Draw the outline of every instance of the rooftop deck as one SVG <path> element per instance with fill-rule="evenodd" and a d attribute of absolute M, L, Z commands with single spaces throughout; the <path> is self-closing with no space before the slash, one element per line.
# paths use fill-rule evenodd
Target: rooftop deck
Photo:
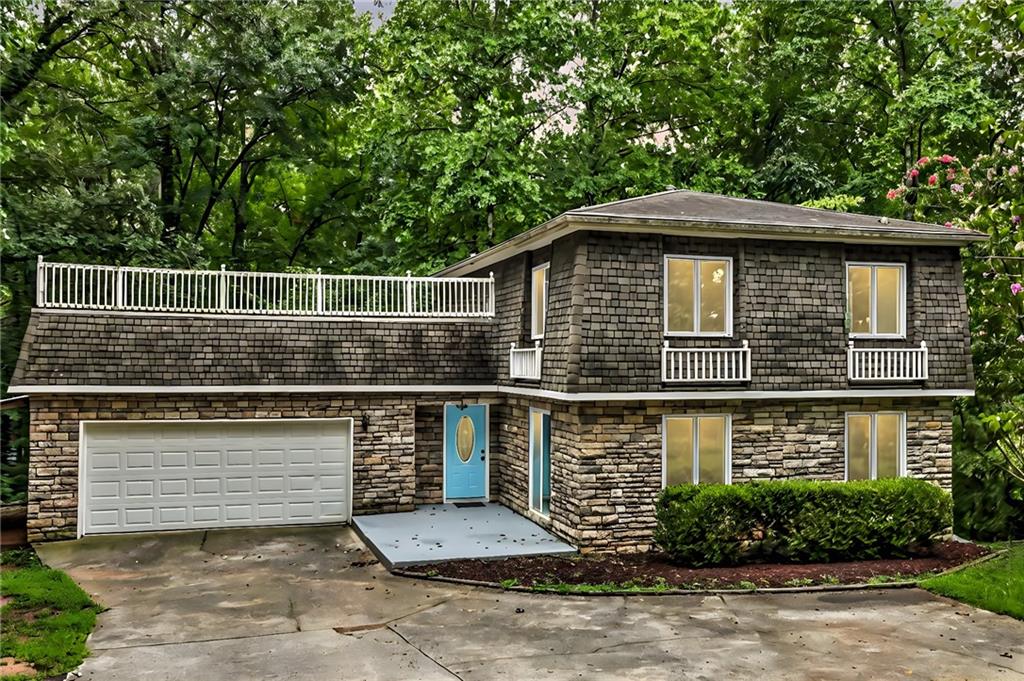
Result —
<path fill-rule="evenodd" d="M 320 273 L 282 273 L 217 270 L 188 270 L 94 265 L 45 262 L 40 255 L 37 273 L 37 306 L 41 308 L 129 311 L 193 314 L 206 313 L 239 315 L 318 316 L 353 318 L 490 318 L 494 316 L 494 278 L 386 276 L 328 275 Z"/>

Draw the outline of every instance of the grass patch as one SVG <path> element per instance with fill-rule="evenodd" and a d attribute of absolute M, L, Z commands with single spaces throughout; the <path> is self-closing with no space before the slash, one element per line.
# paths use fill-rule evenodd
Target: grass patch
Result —
<path fill-rule="evenodd" d="M 924 580 L 919 585 L 934 593 L 956 599 L 978 607 L 1024 620 L 1024 542 L 1004 545 L 1007 550 L 1005 554 L 982 563 L 953 573 Z"/>
<path fill-rule="evenodd" d="M 530 587 L 533 591 L 553 593 L 576 594 L 621 592 L 638 593 L 655 593 L 667 591 L 673 587 L 663 580 L 658 579 L 652 583 L 647 584 L 631 581 L 621 583 L 611 582 L 592 584 L 578 584 L 559 582 L 536 582 Z"/>
<path fill-rule="evenodd" d="M 88 654 L 85 641 L 95 624 L 96 614 L 102 610 L 65 573 L 43 566 L 29 548 L 2 552 L 0 559 L 4 569 L 0 573 L 0 594 L 9 599 L 0 612 L 0 656 L 10 657 L 32 665 L 40 678 L 61 674 L 76 668 Z"/>

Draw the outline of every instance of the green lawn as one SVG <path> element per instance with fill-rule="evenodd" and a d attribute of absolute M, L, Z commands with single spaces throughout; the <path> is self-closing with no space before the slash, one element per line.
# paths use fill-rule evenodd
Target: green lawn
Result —
<path fill-rule="evenodd" d="M 920 583 L 922 587 L 934 593 L 952 598 L 998 613 L 1024 619 L 1024 543 L 1018 543 L 1004 546 L 1007 550 L 1005 554 L 975 566 L 963 569 L 954 573 L 925 580 Z"/>
<path fill-rule="evenodd" d="M 64 673 L 77 667 L 88 653 L 84 642 L 94 627 L 96 616 L 101 609 L 63 572 L 43 566 L 31 550 L 19 549 L 4 552 L 0 558 L 0 594 L 9 599 L 0 612 L 0 657 L 11 657 L 34 666 L 40 678 Z"/>

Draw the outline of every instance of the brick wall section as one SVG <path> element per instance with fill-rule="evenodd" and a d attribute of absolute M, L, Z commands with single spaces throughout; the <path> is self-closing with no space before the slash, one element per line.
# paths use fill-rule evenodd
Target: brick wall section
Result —
<path fill-rule="evenodd" d="M 578 461 L 574 472 L 579 488 L 575 539 L 584 551 L 632 551 L 649 549 L 654 525 L 654 502 L 661 488 L 662 420 L 666 414 L 732 414 L 732 469 L 734 482 L 798 477 L 826 480 L 844 480 L 845 471 L 845 412 L 854 411 L 898 410 L 907 412 L 907 474 L 935 482 L 947 490 L 951 487 L 952 411 L 951 400 L 866 400 L 860 401 L 747 402 L 587 404 L 578 407 Z"/>
<path fill-rule="evenodd" d="M 12 384 L 201 385 L 493 384 L 497 369 L 493 361 L 493 321 L 407 322 L 255 318 L 247 317 L 224 318 L 147 315 L 36 312 L 31 317 Z"/>
<path fill-rule="evenodd" d="M 357 514 L 413 510 L 416 499 L 416 400 L 422 402 L 426 409 L 440 411 L 441 397 L 297 395 L 229 396 L 35 397 L 31 400 L 29 510 L 29 537 L 31 541 L 75 537 L 78 497 L 79 420 L 201 419 L 340 417 L 354 417 L 353 512 Z M 363 414 L 368 417 L 368 429 L 362 427 Z"/>

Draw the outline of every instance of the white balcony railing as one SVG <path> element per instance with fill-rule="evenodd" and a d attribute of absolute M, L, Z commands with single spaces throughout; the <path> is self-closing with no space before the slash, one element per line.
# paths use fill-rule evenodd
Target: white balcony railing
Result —
<path fill-rule="evenodd" d="M 662 353 L 662 381 L 666 383 L 709 383 L 746 382 L 750 380 L 751 374 L 750 352 L 747 341 L 743 341 L 741 348 L 671 348 L 666 340 Z"/>
<path fill-rule="evenodd" d="M 308 315 L 350 317 L 418 317 L 481 318 L 494 316 L 494 278 L 456 278 L 397 276 L 368 276 L 254 272 L 185 270 L 89 265 L 44 262 L 40 256 L 37 277 L 37 306 L 51 308 L 261 315 Z"/>
<path fill-rule="evenodd" d="M 513 342 L 510 349 L 510 378 L 514 379 L 535 380 L 540 380 L 542 363 L 542 348 L 538 340 L 533 348 L 517 348 Z"/>
<path fill-rule="evenodd" d="M 901 349 L 891 348 L 881 349 L 855 348 L 852 340 L 847 348 L 849 381 L 897 382 L 906 381 L 923 381 L 928 379 L 928 349 L 926 343 L 922 341 L 919 348 L 907 348 Z"/>

